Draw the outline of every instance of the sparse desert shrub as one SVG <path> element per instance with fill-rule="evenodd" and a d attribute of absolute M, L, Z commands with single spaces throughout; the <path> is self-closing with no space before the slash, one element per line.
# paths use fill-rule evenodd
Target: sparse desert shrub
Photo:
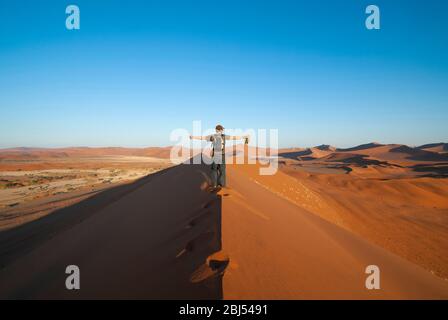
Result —
<path fill-rule="evenodd" d="M 22 187 L 25 186 L 21 183 L 15 182 L 9 182 L 6 184 L 6 188 L 13 188 Z"/>

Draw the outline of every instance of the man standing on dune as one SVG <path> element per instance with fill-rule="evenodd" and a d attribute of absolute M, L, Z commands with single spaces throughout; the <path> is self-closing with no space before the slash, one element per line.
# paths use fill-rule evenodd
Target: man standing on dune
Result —
<path fill-rule="evenodd" d="M 190 136 L 190 139 L 206 140 L 212 142 L 212 147 L 211 156 L 213 161 L 211 165 L 212 175 L 212 186 L 211 191 L 219 191 L 220 188 L 226 186 L 226 182 L 225 147 L 225 140 L 239 140 L 244 139 L 246 144 L 248 143 L 249 136 L 228 136 L 224 134 L 224 127 L 218 124 L 215 128 L 216 132 L 215 134 L 206 136 Z"/>

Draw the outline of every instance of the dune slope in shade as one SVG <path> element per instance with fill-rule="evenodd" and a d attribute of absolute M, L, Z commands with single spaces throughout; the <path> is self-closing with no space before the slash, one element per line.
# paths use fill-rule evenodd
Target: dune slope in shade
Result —
<path fill-rule="evenodd" d="M 244 166 L 229 166 L 229 189 L 224 189 L 218 194 L 211 194 L 205 191 L 208 181 L 209 168 L 203 165 L 181 165 L 167 170 L 126 193 L 101 206 L 80 222 L 72 218 L 72 226 L 57 229 L 69 208 L 54 213 L 59 219 L 47 223 L 41 219 L 24 228 L 1 233 L 0 259 L 3 265 L 0 271 L 0 298 L 191 298 L 195 299 L 246 298 L 262 299 L 277 298 L 295 299 L 330 298 L 388 299 L 407 298 L 448 298 L 448 283 L 420 268 L 302 209 L 256 182 Z M 81 290 L 69 291 L 65 289 L 65 267 L 71 264 L 77 264 L 81 270 Z M 381 268 L 381 290 L 371 291 L 365 289 L 365 267 L 372 263 Z M 37 245 L 24 243 L 24 239 L 42 232 L 51 229 Z"/>
<path fill-rule="evenodd" d="M 208 178 L 204 166 L 178 166 L 161 172 L 138 183 L 145 183 L 134 190 L 102 203 L 106 197 L 90 198 L 87 207 L 77 203 L 80 215 L 95 210 L 87 217 L 74 218 L 75 213 L 70 207 L 19 228 L 0 233 L 0 257 L 3 267 L 0 271 L 0 298 L 129 298 L 205 298 L 218 299 L 222 297 L 220 277 L 208 277 L 202 281 L 192 281 L 191 277 L 204 263 L 207 257 L 220 249 L 221 206 L 219 197 L 203 191 Z M 73 264 L 79 266 L 81 274 L 81 291 L 68 291 L 65 287 L 65 267 Z M 73 226 L 67 227 L 64 222 L 68 218 Z M 61 218 L 49 219 L 57 216 Z"/>

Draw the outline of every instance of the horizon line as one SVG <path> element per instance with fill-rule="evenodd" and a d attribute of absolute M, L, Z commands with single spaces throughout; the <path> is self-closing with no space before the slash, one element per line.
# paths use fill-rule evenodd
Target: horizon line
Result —
<path fill-rule="evenodd" d="M 44 150 L 53 149 L 73 149 L 77 148 L 92 149 L 140 149 L 157 148 L 162 149 L 171 148 L 177 145 L 155 146 L 93 146 L 89 146 L 81 145 L 79 146 L 68 146 L 46 147 L 41 146 L 37 147 L 20 146 L 10 147 L 0 147 L 0 151 L 10 150 L 17 149 L 40 149 Z M 427 145 L 436 144 L 447 144 L 447 142 L 439 141 L 441 142 L 430 142 L 422 144 L 416 145 L 418 144 L 391 143 L 381 143 L 376 141 L 374 142 L 370 142 L 358 144 L 351 147 L 344 147 L 346 148 L 337 147 L 337 145 L 323 144 L 319 144 L 312 146 L 294 146 L 280 147 L 276 149 L 311 148 L 325 146 L 334 147 L 338 149 L 344 149 L 366 145 L 373 144 L 377 144 L 378 146 L 395 145 L 403 145 L 411 147 L 419 147 Z M 183 146 L 183 148 L 188 149 L 195 149 Z M 239 145 L 238 143 L 234 145 Z"/>

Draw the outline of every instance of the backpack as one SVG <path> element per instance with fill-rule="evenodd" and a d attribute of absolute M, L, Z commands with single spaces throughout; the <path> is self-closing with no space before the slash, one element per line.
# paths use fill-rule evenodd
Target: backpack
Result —
<path fill-rule="evenodd" d="M 212 146 L 211 157 L 213 158 L 215 154 L 215 150 L 218 150 L 223 155 L 224 155 L 225 149 L 225 135 L 223 134 L 215 134 L 210 137 L 210 141 L 212 142 Z"/>

